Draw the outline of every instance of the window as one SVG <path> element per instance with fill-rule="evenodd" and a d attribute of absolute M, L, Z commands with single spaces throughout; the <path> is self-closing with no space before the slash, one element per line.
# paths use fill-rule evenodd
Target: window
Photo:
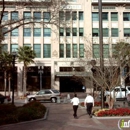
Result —
<path fill-rule="evenodd" d="M 77 12 L 72 12 L 72 20 L 77 20 Z"/>
<path fill-rule="evenodd" d="M 31 12 L 24 12 L 24 19 L 26 20 L 30 20 L 31 18 Z"/>
<path fill-rule="evenodd" d="M 77 58 L 77 44 L 73 44 L 73 58 Z"/>
<path fill-rule="evenodd" d="M 104 21 L 108 21 L 108 12 L 103 12 L 102 15 L 102 20 Z"/>
<path fill-rule="evenodd" d="M 123 15 L 123 21 L 130 21 L 130 12 L 124 12 Z"/>
<path fill-rule="evenodd" d="M 2 20 L 4 21 L 8 20 L 8 12 L 5 12 L 4 11 Z"/>
<path fill-rule="evenodd" d="M 108 44 L 104 44 L 103 47 L 103 57 L 105 58 L 109 58 L 109 45 Z"/>
<path fill-rule="evenodd" d="M 64 19 L 64 12 L 62 11 L 59 12 L 59 17 L 60 21 L 63 21 Z"/>
<path fill-rule="evenodd" d="M 39 21 L 41 20 L 41 12 L 35 12 L 33 13 L 34 17 L 34 20 Z"/>
<path fill-rule="evenodd" d="M 11 44 L 11 50 L 9 51 L 13 52 L 16 52 L 18 48 L 18 44 Z"/>
<path fill-rule="evenodd" d="M 115 48 L 116 44 L 112 44 L 112 53 L 113 57 L 116 51 Z"/>
<path fill-rule="evenodd" d="M 99 58 L 100 56 L 100 51 L 99 44 L 93 44 L 93 58 Z M 108 58 L 109 56 L 109 45 L 107 44 L 103 44 L 103 56 L 104 58 Z"/>
<path fill-rule="evenodd" d="M 111 21 L 118 21 L 118 13 L 116 12 L 111 12 Z"/>
<path fill-rule="evenodd" d="M 121 88 L 121 91 L 126 91 L 126 88 Z"/>
<path fill-rule="evenodd" d="M 66 58 L 70 58 L 71 56 L 71 49 L 70 46 L 71 48 L 70 44 L 66 44 Z"/>
<path fill-rule="evenodd" d="M 94 37 L 98 37 L 99 35 L 99 29 L 97 28 L 92 28 L 92 36 Z"/>
<path fill-rule="evenodd" d="M 70 28 L 66 28 L 66 36 L 70 36 Z"/>
<path fill-rule="evenodd" d="M 79 57 L 82 58 L 84 57 L 84 44 L 79 44 Z"/>
<path fill-rule="evenodd" d="M 118 37 L 118 28 L 112 28 L 111 31 L 111 36 L 114 37 Z"/>
<path fill-rule="evenodd" d="M 2 44 L 2 52 L 7 52 L 8 50 L 8 44 Z"/>
<path fill-rule="evenodd" d="M 41 45 L 39 44 L 34 44 L 33 49 L 34 50 L 36 54 L 36 58 L 40 58 L 41 56 Z"/>
<path fill-rule="evenodd" d="M 31 37 L 31 28 L 24 28 L 23 34 L 24 32 L 24 37 Z"/>
<path fill-rule="evenodd" d="M 66 21 L 67 21 L 71 20 L 71 16 L 70 12 L 66 12 Z"/>
<path fill-rule="evenodd" d="M 64 44 L 60 44 L 60 58 L 63 58 L 64 56 Z"/>
<path fill-rule="evenodd" d="M 11 36 L 18 36 L 19 35 L 18 28 L 15 29 L 11 31 Z"/>
<path fill-rule="evenodd" d="M 100 53 L 99 44 L 93 44 L 93 58 L 99 58 L 100 57 Z"/>
<path fill-rule="evenodd" d="M 45 94 L 51 94 L 53 93 L 49 90 L 45 90 Z"/>
<path fill-rule="evenodd" d="M 51 45 L 49 44 L 43 44 L 43 57 L 46 58 L 51 58 Z"/>
<path fill-rule="evenodd" d="M 97 12 L 93 12 L 92 15 L 92 21 L 99 21 L 99 14 Z"/>
<path fill-rule="evenodd" d="M 79 20 L 82 21 L 84 19 L 83 14 L 83 12 L 79 12 Z"/>
<path fill-rule="evenodd" d="M 109 33 L 108 28 L 103 28 L 103 37 L 108 37 L 109 36 L 108 31 Z"/>
<path fill-rule="evenodd" d="M 77 28 L 72 28 L 72 30 L 73 36 L 77 36 Z"/>
<path fill-rule="evenodd" d="M 34 28 L 34 29 L 33 33 L 34 37 L 40 37 L 41 35 L 41 28 Z"/>
<path fill-rule="evenodd" d="M 2 28 L 2 32 L 5 33 L 5 32 L 9 30 L 7 29 L 9 28 L 6 27 Z M 8 33 L 7 33 L 5 34 L 4 35 L 4 36 L 8 36 Z"/>
<path fill-rule="evenodd" d="M 130 36 L 130 28 L 124 28 L 124 37 L 126 37 Z"/>
<path fill-rule="evenodd" d="M 60 36 L 64 36 L 64 28 L 60 28 Z"/>
<path fill-rule="evenodd" d="M 79 36 L 84 36 L 84 29 L 83 28 L 79 28 Z"/>
<path fill-rule="evenodd" d="M 43 33 L 44 37 L 50 37 L 51 35 L 51 29 L 49 28 L 44 28 L 44 35 Z"/>
<path fill-rule="evenodd" d="M 18 20 L 18 12 L 11 12 L 11 20 Z"/>
<path fill-rule="evenodd" d="M 43 21 L 45 22 L 49 22 L 51 18 L 51 16 L 50 12 L 44 12 L 43 15 Z"/>

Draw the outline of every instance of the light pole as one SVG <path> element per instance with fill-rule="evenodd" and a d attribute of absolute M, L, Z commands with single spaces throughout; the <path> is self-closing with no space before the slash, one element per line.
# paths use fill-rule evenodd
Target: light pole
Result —
<path fill-rule="evenodd" d="M 38 72 L 40 75 L 40 90 L 42 90 L 42 75 L 44 71 L 43 70 L 43 66 L 38 66 Z"/>
<path fill-rule="evenodd" d="M 93 78 L 96 78 L 96 70 L 95 66 L 96 64 L 96 60 L 91 60 L 90 63 L 92 66 L 91 70 L 92 72 L 92 78 L 93 76 L 92 80 L 93 90 L 93 98 L 94 96 L 94 82 Z"/>
<path fill-rule="evenodd" d="M 100 73 L 104 73 L 104 66 L 103 53 L 103 36 L 102 23 L 102 0 L 98 0 L 99 15 L 99 38 L 100 52 L 100 67 L 102 72 Z M 101 102 L 101 108 L 105 107 L 104 106 L 104 92 L 102 87 L 104 86 L 101 86 L 101 100 L 102 104 Z"/>
<path fill-rule="evenodd" d="M 12 71 L 13 69 L 12 74 L 12 87 L 11 85 L 12 91 L 12 104 L 14 104 L 14 83 L 15 85 L 14 80 L 15 66 L 15 62 L 16 56 L 16 52 L 12 52 Z"/>

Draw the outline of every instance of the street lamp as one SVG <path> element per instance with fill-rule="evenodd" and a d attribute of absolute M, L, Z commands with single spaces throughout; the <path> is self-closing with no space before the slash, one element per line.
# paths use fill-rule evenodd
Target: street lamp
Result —
<path fill-rule="evenodd" d="M 42 75 L 44 72 L 43 70 L 43 66 L 38 66 L 38 72 L 40 75 L 40 90 L 42 90 Z"/>
<path fill-rule="evenodd" d="M 103 52 L 103 35 L 102 22 L 102 0 L 98 0 L 99 15 L 99 38 L 100 52 L 100 67 L 103 74 L 104 72 L 104 65 Z M 101 108 L 105 107 L 104 106 L 104 92 L 102 86 L 101 87 L 101 100 L 102 104 L 101 102 Z"/>
<path fill-rule="evenodd" d="M 13 69 L 12 74 L 12 87 L 11 85 L 12 91 L 12 104 L 14 104 L 14 83 L 15 85 L 14 80 L 15 76 L 14 78 L 15 66 L 15 62 L 16 56 L 16 52 L 12 52 L 12 71 Z"/>
<path fill-rule="evenodd" d="M 96 70 L 95 66 L 96 64 L 96 60 L 91 60 L 90 63 L 92 66 L 91 70 L 92 72 L 92 78 L 93 76 L 92 80 L 93 90 L 93 98 L 94 96 L 94 82 L 93 78 L 95 77 Z"/>

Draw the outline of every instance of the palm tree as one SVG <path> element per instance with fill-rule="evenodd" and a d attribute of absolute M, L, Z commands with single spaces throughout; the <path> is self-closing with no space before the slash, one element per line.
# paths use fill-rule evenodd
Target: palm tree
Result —
<path fill-rule="evenodd" d="M 12 56 L 13 55 L 9 54 L 10 53 L 5 51 L 0 54 L 1 67 L 4 71 L 4 87 L 5 97 L 6 95 L 7 82 L 7 78 L 9 74 L 9 78 L 10 76 L 10 74 L 12 66 Z M 9 87 L 9 96 L 10 94 L 10 85 Z M 10 83 L 10 78 L 9 80 Z"/>
<path fill-rule="evenodd" d="M 26 88 L 27 74 L 27 66 L 32 63 L 34 63 L 34 60 L 32 60 L 36 57 L 36 53 L 32 50 L 32 48 L 28 46 L 22 46 L 24 47 L 19 47 L 18 50 L 18 62 L 23 62 L 24 66 L 23 71 L 23 93 L 25 96 L 26 92 Z"/>

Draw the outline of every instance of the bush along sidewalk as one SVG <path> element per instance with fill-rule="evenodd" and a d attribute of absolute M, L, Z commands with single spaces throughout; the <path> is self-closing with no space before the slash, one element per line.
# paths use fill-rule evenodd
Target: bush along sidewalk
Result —
<path fill-rule="evenodd" d="M 32 101 L 34 102 L 30 102 L 20 107 L 16 107 L 15 105 L 9 104 L 4 104 L 0 105 L 0 113 L 1 111 L 0 118 L 0 125 L 4 125 L 8 124 L 17 123 L 25 121 L 28 121 L 38 119 L 44 117 L 44 115 L 46 111 L 46 107 L 42 104 L 39 102 Z"/>
<path fill-rule="evenodd" d="M 93 112 L 94 115 L 98 117 L 102 117 L 115 116 L 130 116 L 130 109 L 128 108 L 117 108 L 115 109 L 100 109 L 96 111 Z"/>
<path fill-rule="evenodd" d="M 92 112 L 94 116 L 99 117 L 105 117 L 112 116 L 110 117 L 115 116 L 130 116 L 130 109 L 128 108 L 114 108 L 116 109 L 112 108 L 114 109 L 110 109 L 109 110 L 108 105 L 107 103 L 104 104 L 105 108 L 102 109 L 98 107 L 101 107 L 101 102 L 96 102 L 94 103 L 95 105 L 93 109 L 93 112 Z M 80 106 L 84 107 L 84 102 L 82 102 L 81 101 Z"/>

